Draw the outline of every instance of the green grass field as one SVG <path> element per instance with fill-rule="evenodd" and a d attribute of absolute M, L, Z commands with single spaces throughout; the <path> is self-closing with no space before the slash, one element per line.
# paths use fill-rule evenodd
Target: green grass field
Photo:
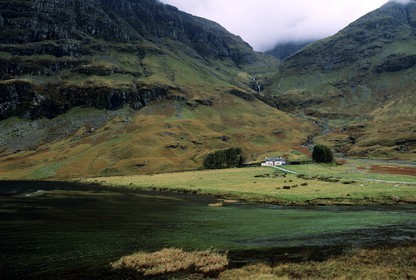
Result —
<path fill-rule="evenodd" d="M 357 160 L 352 160 L 343 165 L 319 165 L 315 164 L 286 166 L 284 167 L 301 174 L 287 174 L 282 171 L 268 167 L 257 167 L 251 168 L 199 171 L 150 175 L 107 177 L 84 179 L 84 181 L 99 183 L 105 186 L 127 187 L 139 189 L 190 192 L 209 195 L 216 195 L 224 199 L 237 199 L 260 202 L 284 204 L 321 204 L 325 205 L 336 204 L 389 204 L 401 202 L 416 202 L 416 177 L 404 175 L 378 174 L 361 166 L 364 162 Z M 413 170 L 412 166 L 407 168 Z"/>

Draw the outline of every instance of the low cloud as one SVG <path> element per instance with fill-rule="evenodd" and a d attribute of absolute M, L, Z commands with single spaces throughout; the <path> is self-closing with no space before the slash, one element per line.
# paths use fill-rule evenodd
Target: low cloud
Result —
<path fill-rule="evenodd" d="M 299 0 L 229 0 L 160 0 L 164 3 L 178 7 L 180 10 L 218 22 L 228 30 L 233 33 L 240 36 L 257 50 L 262 51 L 272 48 L 277 42 L 301 41 L 319 39 L 332 35 L 356 19 L 388 2 L 388 0 L 348 0 L 317 0 L 313 1 Z M 401 2 L 404 0 L 395 0 Z"/>
<path fill-rule="evenodd" d="M 416 0 L 390 0 L 390 2 L 396 2 L 402 4 L 407 4 L 411 2 L 413 2 Z"/>

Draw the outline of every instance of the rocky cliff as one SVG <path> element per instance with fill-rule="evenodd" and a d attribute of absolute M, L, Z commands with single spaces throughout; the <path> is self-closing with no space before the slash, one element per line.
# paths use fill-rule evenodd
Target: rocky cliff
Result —
<path fill-rule="evenodd" d="M 160 100 L 179 87 L 180 81 L 175 80 L 165 62 L 154 62 L 155 56 L 175 56 L 181 64 L 184 60 L 192 68 L 196 63 L 189 60 L 196 60 L 210 68 L 205 70 L 219 76 L 228 76 L 230 69 L 253 65 L 259 62 L 259 54 L 254 53 L 249 45 L 214 22 L 192 16 L 155 0 L 119 0 L 115 1 L 101 0 L 35 0 L 33 1 L 1 1 L 0 6 L 0 113 L 0 120 L 16 115 L 28 118 L 51 117 L 61 114 L 74 106 L 92 106 L 98 108 L 117 109 L 128 103 L 133 109 L 140 109 L 152 100 Z M 151 78 L 162 72 L 170 76 L 169 81 Z M 217 61 L 221 67 L 213 65 L 212 61 Z M 240 84 L 232 81 L 231 86 Z"/>
<path fill-rule="evenodd" d="M 53 55 L 57 57 L 68 56 L 80 56 L 99 51 L 99 45 L 89 49 L 92 40 L 102 39 L 113 42 L 134 42 L 145 39 L 157 43 L 168 38 L 182 42 L 202 56 L 210 58 L 219 58 L 230 57 L 237 64 L 250 62 L 253 58 L 253 53 L 251 47 L 239 38 L 231 34 L 215 22 L 195 17 L 180 11 L 174 7 L 160 3 L 155 0 L 119 0 L 115 1 L 97 0 L 80 1 L 76 0 L 35 0 L 33 1 L 1 1 L 0 6 L 1 23 L 0 43 L 4 44 L 1 49 L 14 55 L 25 55 L 42 54 Z"/>

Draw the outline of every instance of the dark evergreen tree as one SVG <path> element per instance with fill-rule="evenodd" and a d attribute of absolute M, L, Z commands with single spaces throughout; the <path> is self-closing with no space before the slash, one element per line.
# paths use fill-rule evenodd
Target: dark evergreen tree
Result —
<path fill-rule="evenodd" d="M 316 145 L 313 150 L 312 157 L 313 160 L 318 163 L 329 163 L 333 162 L 334 159 L 333 154 L 330 148 L 324 145 Z"/>
<path fill-rule="evenodd" d="M 231 148 L 224 150 L 220 150 L 212 153 L 208 155 L 207 156 L 204 160 L 203 165 L 205 169 L 220 169 L 224 168 L 239 167 L 243 165 L 244 159 L 241 148 L 238 148 L 234 147 L 236 148 Z"/>

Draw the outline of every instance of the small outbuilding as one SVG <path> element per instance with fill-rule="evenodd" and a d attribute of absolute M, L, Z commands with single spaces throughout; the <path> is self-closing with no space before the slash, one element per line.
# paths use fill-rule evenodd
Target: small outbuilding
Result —
<path fill-rule="evenodd" d="M 271 157 L 269 158 L 265 158 L 265 162 L 264 160 L 261 164 L 263 166 L 275 166 L 286 165 L 287 163 L 285 158 L 281 157 Z"/>

